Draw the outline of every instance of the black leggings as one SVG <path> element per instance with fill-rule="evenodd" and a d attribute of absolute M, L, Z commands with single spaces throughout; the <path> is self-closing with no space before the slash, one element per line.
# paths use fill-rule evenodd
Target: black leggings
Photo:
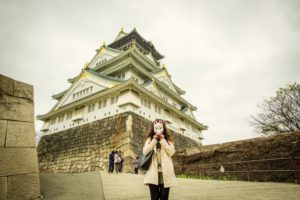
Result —
<path fill-rule="evenodd" d="M 170 188 L 164 188 L 164 184 L 155 185 L 153 184 L 149 184 L 149 187 L 151 196 L 151 200 L 168 200 L 169 192 Z"/>

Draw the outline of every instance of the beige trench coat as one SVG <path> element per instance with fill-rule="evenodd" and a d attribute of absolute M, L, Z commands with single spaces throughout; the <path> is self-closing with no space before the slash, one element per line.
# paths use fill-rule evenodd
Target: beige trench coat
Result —
<path fill-rule="evenodd" d="M 177 185 L 177 181 L 175 176 L 173 164 L 171 156 L 175 153 L 175 149 L 173 144 L 170 142 L 168 143 L 164 138 L 159 141 L 161 145 L 161 159 L 162 169 L 163 175 L 164 187 L 172 187 Z M 145 185 L 152 184 L 158 185 L 158 174 L 157 163 L 156 148 L 157 140 L 148 138 L 145 143 L 143 150 L 143 154 L 145 155 L 149 153 L 152 149 L 154 149 L 154 153 L 152 157 L 152 161 L 150 166 L 148 170 L 146 172 L 144 179 L 144 183 Z"/>

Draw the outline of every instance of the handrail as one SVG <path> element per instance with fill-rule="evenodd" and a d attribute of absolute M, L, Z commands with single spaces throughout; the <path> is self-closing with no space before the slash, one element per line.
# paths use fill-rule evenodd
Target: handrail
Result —
<path fill-rule="evenodd" d="M 272 158 L 241 161 L 226 162 L 210 163 L 204 163 L 192 164 L 186 163 L 185 159 L 181 160 L 181 163 L 177 163 L 175 166 L 175 171 L 179 170 L 181 174 L 193 175 L 192 174 L 202 175 L 206 173 L 217 173 L 221 174 L 236 173 L 247 173 L 247 178 L 249 182 L 251 179 L 251 173 L 259 173 L 266 172 L 264 173 L 285 172 L 293 172 L 294 181 L 297 183 L 300 183 L 299 165 L 300 157 L 296 156 L 297 157 L 286 157 Z M 285 165 L 284 169 L 271 169 L 271 161 L 278 161 L 281 160 L 289 161 L 286 164 L 290 167 L 287 169 Z M 259 163 L 262 162 L 266 162 L 267 166 L 267 169 L 255 169 L 255 163 Z M 240 164 L 248 164 L 243 168 L 247 168 L 244 170 L 235 170 L 245 166 Z M 223 171 L 219 170 L 213 170 L 217 167 L 223 167 Z M 224 166 L 232 165 L 226 168 L 231 170 L 225 170 Z M 272 176 L 276 177 L 276 174 Z M 192 169 L 195 170 L 196 171 L 192 171 Z"/>

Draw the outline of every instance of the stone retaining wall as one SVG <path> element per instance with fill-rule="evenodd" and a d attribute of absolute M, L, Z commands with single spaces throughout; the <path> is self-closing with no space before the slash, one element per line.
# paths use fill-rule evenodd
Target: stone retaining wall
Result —
<path fill-rule="evenodd" d="M 124 159 L 124 172 L 133 172 L 133 159 L 142 154 L 142 150 L 146 136 L 150 129 L 151 121 L 148 120 L 132 112 L 126 112 L 99 120 L 80 126 L 42 137 L 38 146 L 39 171 L 44 172 L 71 172 L 76 173 L 80 172 L 93 171 L 97 169 L 107 170 L 108 166 L 108 155 L 111 151 L 116 150 L 121 151 Z M 198 143 L 184 136 L 169 130 L 173 135 L 176 141 L 175 146 L 178 149 L 189 147 L 195 147 L 200 145 Z"/>
<path fill-rule="evenodd" d="M 36 145 L 35 141 L 34 120 L 33 86 L 17 81 L 5 76 L 0 75 L 0 199 L 35 199 L 39 197 L 40 193 L 40 187 L 38 171 Z"/>
<path fill-rule="evenodd" d="M 183 174 L 199 176 L 199 174 L 216 178 L 226 176 L 242 180 L 259 181 L 300 182 L 300 132 L 296 132 L 292 133 L 283 133 L 270 136 L 265 136 L 251 139 L 229 142 L 220 144 L 206 145 L 199 148 L 194 148 L 179 152 L 173 157 L 174 163 L 176 174 Z M 225 173 L 218 172 L 222 164 L 225 170 Z M 277 158 L 289 158 L 287 159 L 279 159 L 267 161 L 266 159 L 274 159 Z M 259 171 L 257 170 L 275 170 L 273 171 Z M 274 171 L 276 170 L 292 170 L 290 171 Z M 250 160 L 264 160 L 266 161 L 252 161 Z M 210 174 L 210 170 L 216 172 Z M 228 162 L 239 162 L 235 164 Z M 193 154 L 188 154 L 193 151 Z M 231 171 L 238 171 L 236 172 L 229 172 Z M 244 161 L 250 161 L 249 163 Z"/>

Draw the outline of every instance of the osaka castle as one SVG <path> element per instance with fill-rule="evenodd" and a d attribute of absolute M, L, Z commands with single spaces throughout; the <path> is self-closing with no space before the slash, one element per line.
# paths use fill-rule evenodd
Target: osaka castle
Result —
<path fill-rule="evenodd" d="M 114 41 L 107 45 L 104 43 L 96 52 L 93 58 L 83 67 L 78 75 L 68 79 L 70 86 L 65 90 L 51 97 L 58 101 L 48 113 L 36 117 L 44 122 L 41 129 L 42 135 L 46 135 L 55 133 L 76 127 L 88 123 L 125 112 L 131 111 L 144 118 L 151 121 L 157 118 L 165 120 L 168 129 L 170 129 L 201 144 L 203 139 L 202 132 L 208 128 L 196 120 L 193 113 L 198 108 L 183 97 L 186 92 L 174 83 L 165 65 L 159 63 L 164 57 L 155 47 L 152 42 L 146 40 L 134 29 L 128 34 L 121 29 Z"/>

